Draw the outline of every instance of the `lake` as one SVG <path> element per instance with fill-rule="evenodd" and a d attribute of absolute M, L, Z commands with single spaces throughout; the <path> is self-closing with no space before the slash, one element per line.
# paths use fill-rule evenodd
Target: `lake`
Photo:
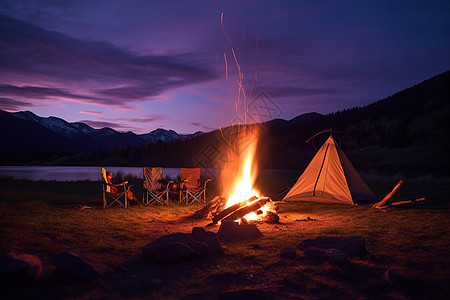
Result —
<path fill-rule="evenodd" d="M 15 179 L 24 179 L 36 181 L 43 180 L 68 181 L 88 180 L 95 181 L 101 180 L 101 167 L 62 166 L 0 166 L 0 178 L 5 177 L 12 177 Z M 114 174 L 120 170 L 126 175 L 130 173 L 140 178 L 144 177 L 142 174 L 143 170 L 142 167 L 105 167 L 106 171 L 110 171 Z M 180 168 L 163 168 L 163 176 L 169 175 L 172 179 L 173 178 L 180 174 Z"/>
<path fill-rule="evenodd" d="M 68 166 L 0 166 L 0 178 L 11 177 L 14 179 L 25 179 L 35 181 L 43 180 L 46 181 L 81 181 L 85 180 L 96 181 L 101 181 L 101 167 Z M 105 167 L 106 171 L 110 171 L 114 174 L 120 170 L 126 175 L 131 173 L 139 178 L 143 178 L 142 167 Z M 299 175 L 298 171 L 286 170 L 260 170 L 260 172 L 269 173 L 275 176 L 282 174 L 295 174 L 294 177 Z M 176 178 L 180 173 L 180 168 L 163 168 L 163 177 L 167 175 L 172 178 Z M 202 169 L 201 172 L 213 179 L 216 175 L 218 170 L 212 169 Z"/>

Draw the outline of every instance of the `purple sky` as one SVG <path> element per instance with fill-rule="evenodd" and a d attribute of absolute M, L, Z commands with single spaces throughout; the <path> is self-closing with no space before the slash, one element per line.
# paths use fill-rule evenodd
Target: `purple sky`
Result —
<path fill-rule="evenodd" d="M 236 101 L 246 99 L 247 103 L 260 103 L 262 99 L 276 108 L 274 117 L 289 119 L 307 112 L 327 113 L 374 102 L 450 69 L 450 1 L 212 1 L 85 0 L 69 1 L 43 0 L 1 0 L 0 8 L 0 109 L 11 111 L 29 110 L 41 116 L 58 116 L 70 122 L 82 121 L 96 128 L 108 126 L 119 131 L 146 133 L 158 128 L 172 129 L 180 133 L 192 133 L 199 130 L 206 131 L 236 123 Z M 240 90 L 238 69 L 233 57 L 232 48 L 236 55 L 242 75 Z M 222 11 L 225 34 L 221 24 Z"/>

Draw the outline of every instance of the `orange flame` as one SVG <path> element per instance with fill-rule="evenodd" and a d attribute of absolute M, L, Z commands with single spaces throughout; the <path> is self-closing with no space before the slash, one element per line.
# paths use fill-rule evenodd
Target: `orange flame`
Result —
<path fill-rule="evenodd" d="M 235 103 L 238 120 L 241 112 L 243 115 L 244 125 L 238 125 L 230 131 L 237 129 L 237 134 L 231 139 L 226 139 L 229 145 L 227 168 L 222 172 L 223 184 L 223 190 L 229 192 L 227 196 L 228 200 L 225 208 L 248 199 L 254 196 L 261 198 L 260 193 L 254 187 L 257 171 L 257 167 L 255 159 L 259 133 L 255 126 L 247 126 L 247 107 L 246 103 L 247 97 L 242 82 L 244 77 L 231 41 L 225 31 L 224 22 L 224 15 L 222 11 L 221 16 L 221 25 L 223 33 L 229 43 L 234 60 L 238 73 L 238 78 L 236 81 L 238 89 L 238 95 Z M 243 217 L 248 221 L 258 219 L 258 215 L 254 212 Z M 226 79 L 228 79 L 228 63 L 226 54 L 224 52 Z M 243 109 L 241 106 L 241 93 L 243 97 Z M 263 215 L 265 214 L 265 209 L 262 207 Z M 253 83 L 250 92 L 250 96 L 253 89 Z M 257 79 L 255 74 L 255 80 Z"/>
<path fill-rule="evenodd" d="M 235 153 L 229 153 L 229 161 L 233 161 L 227 167 L 226 172 L 223 176 L 224 180 L 224 190 L 229 192 L 226 196 L 228 200 L 225 208 L 246 200 L 254 196 L 260 198 L 261 196 L 259 191 L 254 186 L 257 173 L 256 154 L 258 139 L 258 134 L 256 131 L 255 126 L 253 126 L 253 132 L 249 131 L 250 126 L 239 126 L 239 132 L 233 144 L 239 151 L 237 156 Z M 259 219 L 258 215 L 254 212 L 244 216 L 247 221 Z M 265 214 L 265 210 L 264 207 L 260 210 Z M 240 143 L 240 148 L 236 143 Z"/>

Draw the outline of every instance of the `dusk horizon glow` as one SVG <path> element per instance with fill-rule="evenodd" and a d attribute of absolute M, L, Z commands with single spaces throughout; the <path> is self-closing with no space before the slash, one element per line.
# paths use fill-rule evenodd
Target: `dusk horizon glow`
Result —
<path fill-rule="evenodd" d="M 279 109 L 276 117 L 288 120 L 302 114 L 313 112 L 325 114 L 375 102 L 444 72 L 450 70 L 450 4 L 446 1 L 412 1 L 405 3 L 386 1 L 367 2 L 351 1 L 284 1 L 280 3 L 272 1 L 170 1 L 158 3 L 138 0 L 122 1 L 58 1 L 4 0 L 0 5 L 0 109 L 12 112 L 28 110 L 42 117 L 55 116 L 70 122 L 83 122 L 95 128 L 109 127 L 121 132 L 130 131 L 140 135 L 161 128 L 184 134 L 211 130 L 232 125 L 236 120 L 236 100 L 245 94 L 249 102 L 262 93 Z M 238 62 L 243 79 L 239 81 L 239 73 L 234 56 Z"/>

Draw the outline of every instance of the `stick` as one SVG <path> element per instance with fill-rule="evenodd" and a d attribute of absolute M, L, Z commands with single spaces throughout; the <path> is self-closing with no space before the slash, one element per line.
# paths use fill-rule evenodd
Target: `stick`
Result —
<path fill-rule="evenodd" d="M 398 181 L 398 182 L 391 192 L 386 195 L 383 199 L 383 200 L 373 205 L 373 207 L 378 208 L 382 208 L 380 207 L 386 206 L 387 202 L 395 195 L 399 188 L 403 185 L 403 181 L 401 180 Z"/>
<path fill-rule="evenodd" d="M 400 205 L 402 204 L 413 203 L 426 200 L 426 198 L 417 198 L 419 199 L 411 200 L 400 201 L 392 203 L 390 204 L 393 206 Z"/>

